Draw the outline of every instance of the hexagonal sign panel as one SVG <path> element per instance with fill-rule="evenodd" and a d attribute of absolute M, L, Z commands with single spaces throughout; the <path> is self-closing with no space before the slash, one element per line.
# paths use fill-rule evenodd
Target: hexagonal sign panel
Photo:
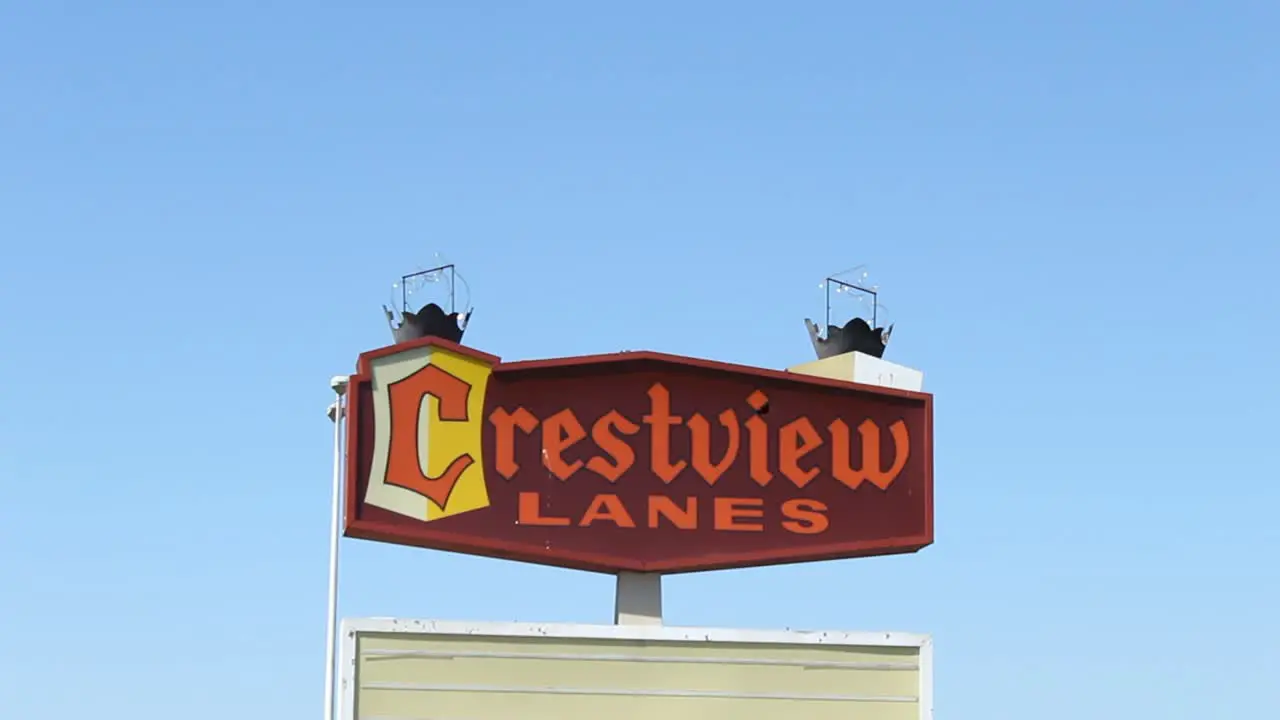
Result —
<path fill-rule="evenodd" d="M 912 552 L 932 543 L 932 395 L 650 352 L 503 363 L 496 357 L 434 337 L 363 353 L 347 394 L 346 534 L 350 537 L 600 572 L 683 572 Z"/>

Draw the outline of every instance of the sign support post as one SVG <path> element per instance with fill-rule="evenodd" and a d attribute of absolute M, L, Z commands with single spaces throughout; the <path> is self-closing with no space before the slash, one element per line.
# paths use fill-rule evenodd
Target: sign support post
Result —
<path fill-rule="evenodd" d="M 638 625 L 659 626 L 663 625 L 662 596 L 662 573 L 640 573 L 623 571 L 616 574 L 614 625 Z"/>
<path fill-rule="evenodd" d="M 341 529 L 343 433 L 345 409 L 343 400 L 349 383 L 348 376 L 335 376 L 331 381 L 331 388 L 337 397 L 327 412 L 334 425 L 333 472 L 331 495 L 331 505 L 326 634 L 325 709 L 324 720 L 333 720 L 336 701 L 335 684 L 336 656 L 337 606 L 339 548 Z"/>

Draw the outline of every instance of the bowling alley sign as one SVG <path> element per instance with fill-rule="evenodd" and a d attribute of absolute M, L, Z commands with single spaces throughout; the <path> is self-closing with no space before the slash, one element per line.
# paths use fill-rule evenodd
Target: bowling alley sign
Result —
<path fill-rule="evenodd" d="M 601 572 L 635 571 L 671 573 L 912 552 L 933 542 L 932 395 L 652 352 L 512 362 L 438 338 L 427 337 L 364 353 L 351 380 L 347 410 L 346 535 L 371 540 Z"/>

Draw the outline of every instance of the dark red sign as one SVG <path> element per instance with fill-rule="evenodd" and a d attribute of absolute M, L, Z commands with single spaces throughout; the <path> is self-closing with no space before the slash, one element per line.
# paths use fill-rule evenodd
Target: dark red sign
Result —
<path fill-rule="evenodd" d="M 443 340 L 428 338 L 363 354 L 348 394 L 347 536 L 594 571 L 682 572 L 918 551 L 932 542 L 932 395 L 649 352 L 508 363 Z"/>

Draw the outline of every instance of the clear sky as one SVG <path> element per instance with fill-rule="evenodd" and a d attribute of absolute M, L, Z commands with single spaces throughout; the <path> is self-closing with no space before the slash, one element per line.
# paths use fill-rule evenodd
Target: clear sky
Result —
<path fill-rule="evenodd" d="M 329 376 L 351 371 L 358 353 L 389 342 L 380 309 L 396 276 L 442 255 L 462 267 L 477 308 L 467 341 L 510 360 L 644 348 L 781 368 L 812 357 L 802 319 L 822 315 L 824 275 L 866 262 L 897 325 L 889 357 L 923 369 L 936 401 L 936 545 L 914 556 L 677 577 L 666 583 L 671 624 L 916 631 L 935 635 L 939 719 L 1250 718 L 1275 707 L 1280 658 L 1280 539 L 1274 414 L 1280 173 L 1280 4 L 1272 2 L 1131 3 L 587 2 L 256 3 L 0 2 L 0 483 L 0 715 L 15 718 L 318 718 L 321 708 L 331 430 Z M 343 616 L 609 622 L 614 585 L 607 577 L 344 540 Z"/>

